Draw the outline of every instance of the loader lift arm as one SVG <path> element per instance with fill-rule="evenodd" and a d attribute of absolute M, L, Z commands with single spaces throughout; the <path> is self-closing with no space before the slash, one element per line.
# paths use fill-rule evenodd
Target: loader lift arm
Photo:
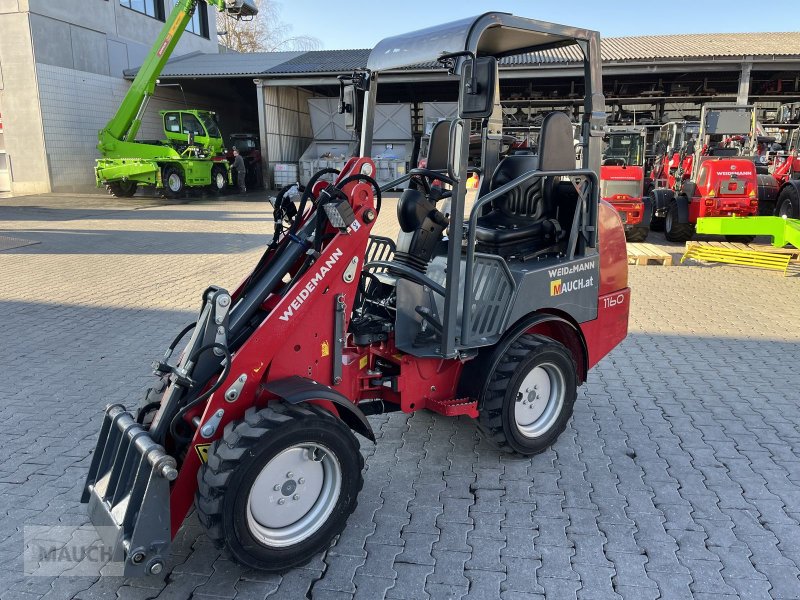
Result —
<path fill-rule="evenodd" d="M 113 149 L 118 141 L 133 141 L 137 134 L 150 97 L 154 94 L 157 79 L 169 59 L 192 17 L 200 0 L 178 0 L 166 21 L 161 31 L 115 115 L 98 134 L 98 149 L 103 156 Z M 255 16 L 257 10 L 251 0 L 206 0 L 207 4 L 215 7 L 221 12 L 227 12 L 240 18 Z"/>

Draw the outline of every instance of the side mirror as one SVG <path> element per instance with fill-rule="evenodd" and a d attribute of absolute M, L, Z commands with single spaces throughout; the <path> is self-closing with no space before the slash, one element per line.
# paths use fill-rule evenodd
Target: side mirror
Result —
<path fill-rule="evenodd" d="M 467 58 L 463 64 L 459 100 L 459 117 L 464 118 L 488 118 L 493 112 L 497 79 L 497 59 L 492 57 Z"/>
<path fill-rule="evenodd" d="M 358 96 L 356 88 L 353 84 L 346 85 L 340 80 L 340 99 L 338 109 L 339 114 L 345 114 L 345 126 L 347 130 L 352 131 L 357 128 L 358 118 Z"/>

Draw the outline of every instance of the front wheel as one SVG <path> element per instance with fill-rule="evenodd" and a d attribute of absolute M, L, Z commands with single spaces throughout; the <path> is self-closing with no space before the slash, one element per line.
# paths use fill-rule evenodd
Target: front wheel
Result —
<path fill-rule="evenodd" d="M 536 335 L 523 335 L 510 346 L 490 376 L 487 389 L 480 403 L 478 424 L 490 441 L 504 452 L 532 455 L 542 452 L 554 443 L 565 427 L 572 413 L 577 393 L 577 370 L 571 354 L 563 345 L 547 337 Z"/>
<path fill-rule="evenodd" d="M 119 181 L 108 183 L 106 187 L 109 194 L 115 197 L 125 198 L 129 198 L 134 196 L 138 188 L 138 182 L 127 180 L 129 181 Z"/>
<path fill-rule="evenodd" d="M 249 408 L 244 420 L 226 425 L 223 438 L 214 442 L 209 449 L 208 461 L 198 472 L 197 512 L 211 539 L 228 549 L 238 562 L 248 567 L 271 572 L 282 572 L 305 563 L 329 545 L 333 538 L 342 531 L 350 514 L 355 510 L 358 494 L 363 484 L 362 470 L 364 462 L 354 435 L 340 419 L 314 405 L 293 406 L 275 402 L 265 409 Z"/>
<path fill-rule="evenodd" d="M 694 235 L 694 226 L 690 223 L 684 223 L 680 221 L 678 206 L 677 202 L 673 199 L 668 206 L 664 226 L 665 237 L 668 241 L 675 242 L 683 242 L 691 240 Z"/>
<path fill-rule="evenodd" d="M 796 189 L 792 186 L 786 186 L 779 196 L 777 201 L 776 216 L 793 219 L 800 219 L 800 197 Z"/>

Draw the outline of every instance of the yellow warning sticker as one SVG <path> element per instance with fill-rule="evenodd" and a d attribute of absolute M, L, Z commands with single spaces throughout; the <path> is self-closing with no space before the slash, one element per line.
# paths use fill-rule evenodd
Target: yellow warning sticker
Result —
<path fill-rule="evenodd" d="M 368 356 L 362 356 L 359 362 L 359 370 L 363 370 L 368 364 Z"/>
<path fill-rule="evenodd" d="M 207 443 L 205 444 L 199 444 L 195 446 L 195 449 L 198 455 L 198 456 L 202 463 L 206 463 L 208 459 L 208 450 L 211 444 Z"/>
<path fill-rule="evenodd" d="M 326 340 L 321 343 L 321 357 L 326 357 L 330 355 L 330 349 L 329 342 Z"/>

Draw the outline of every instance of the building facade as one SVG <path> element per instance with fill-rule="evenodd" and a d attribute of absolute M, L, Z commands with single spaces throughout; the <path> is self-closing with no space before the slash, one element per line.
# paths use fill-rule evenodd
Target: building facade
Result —
<path fill-rule="evenodd" d="M 0 0 L 0 172 L 0 190 L 23 194 L 56 191 L 79 191 L 94 186 L 93 164 L 96 157 L 97 133 L 113 115 L 130 85 L 123 77 L 124 70 L 141 65 L 174 5 L 173 0 Z M 188 31 L 179 42 L 174 55 L 218 52 L 216 12 L 201 2 Z M 139 137 L 145 139 L 161 138 L 158 111 L 192 102 L 192 108 L 209 108 L 204 98 L 183 94 L 180 87 L 157 88 Z"/>

